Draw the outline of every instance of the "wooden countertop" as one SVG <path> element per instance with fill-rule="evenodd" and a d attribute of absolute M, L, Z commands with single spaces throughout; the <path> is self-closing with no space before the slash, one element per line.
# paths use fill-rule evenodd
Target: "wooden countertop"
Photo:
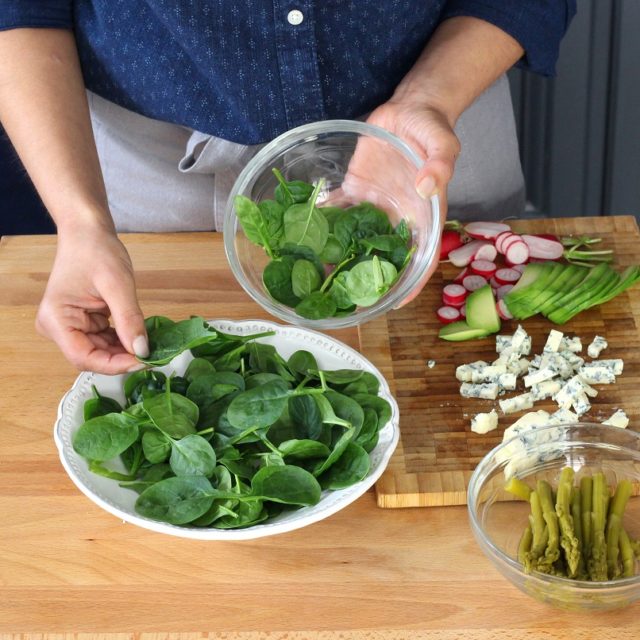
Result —
<path fill-rule="evenodd" d="M 540 604 L 510 586 L 480 553 L 468 526 L 466 506 L 387 510 L 377 508 L 373 491 L 329 519 L 304 529 L 269 538 L 235 543 L 201 542 L 166 536 L 125 524 L 92 503 L 75 488 L 59 462 L 52 435 L 58 402 L 77 374 L 52 344 L 37 336 L 32 324 L 54 255 L 54 237 L 3 237 L 0 243 L 0 357 L 2 433 L 0 440 L 0 638 L 5 634 L 46 634 L 77 634 L 88 640 L 119 632 L 119 638 L 217 638 L 251 640 L 458 639 L 580 638 L 623 639 L 640 637 L 639 603 L 618 612 L 591 614 L 565 613 Z M 179 319 L 195 313 L 210 318 L 266 318 L 266 314 L 243 293 L 227 266 L 220 235 L 204 234 L 123 235 L 136 269 L 141 306 L 146 315 L 161 314 Z M 357 347 L 357 332 L 350 329 L 333 335 Z"/>

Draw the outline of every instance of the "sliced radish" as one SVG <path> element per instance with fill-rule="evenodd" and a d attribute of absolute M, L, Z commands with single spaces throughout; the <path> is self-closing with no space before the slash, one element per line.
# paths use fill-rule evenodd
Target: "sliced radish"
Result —
<path fill-rule="evenodd" d="M 478 221 L 480 222 L 472 222 L 465 225 L 464 229 L 467 234 L 473 238 L 489 240 L 495 239 L 500 233 L 511 230 L 508 224 L 493 222 Z"/>
<path fill-rule="evenodd" d="M 467 290 L 465 287 L 458 284 L 449 284 L 443 288 L 443 294 L 442 298 L 445 305 L 455 307 L 459 307 L 463 305 L 467 294 Z"/>
<path fill-rule="evenodd" d="M 495 293 L 498 300 L 500 300 L 506 296 L 513 288 L 514 284 L 504 284 L 497 289 Z"/>
<path fill-rule="evenodd" d="M 541 236 L 529 235 L 522 235 L 522 240 L 526 243 L 529 248 L 530 256 L 534 258 L 552 260 L 556 260 L 562 257 L 564 253 L 564 248 L 561 242 L 553 239 L 549 239 Z"/>
<path fill-rule="evenodd" d="M 441 323 L 448 324 L 456 321 L 460 319 L 461 315 L 459 310 L 455 308 L 448 306 L 443 306 L 437 310 L 436 314 Z"/>
<path fill-rule="evenodd" d="M 445 230 L 442 234 L 440 249 L 440 260 L 446 259 L 451 251 L 463 245 L 463 238 L 457 231 L 451 230 Z"/>
<path fill-rule="evenodd" d="M 509 245 L 506 250 L 505 257 L 511 264 L 523 264 L 527 262 L 529 258 L 529 246 L 523 241 L 518 241 Z"/>
<path fill-rule="evenodd" d="M 491 278 L 489 282 L 490 286 L 495 290 L 502 286 L 501 283 L 497 282 L 494 275 L 494 277 Z"/>
<path fill-rule="evenodd" d="M 486 244 L 478 249 L 474 257 L 475 260 L 483 260 L 494 261 L 497 256 L 497 250 L 494 245 L 490 244 Z"/>
<path fill-rule="evenodd" d="M 466 266 L 453 280 L 453 282 L 456 283 L 460 284 L 466 276 L 470 274 L 470 269 Z"/>
<path fill-rule="evenodd" d="M 464 267 L 470 264 L 479 249 L 489 243 L 481 240 L 473 240 L 450 252 L 448 257 L 452 264 L 458 267 Z"/>
<path fill-rule="evenodd" d="M 526 267 L 526 265 L 524 264 L 519 264 L 517 265 L 513 265 L 509 268 L 515 269 L 514 270 L 518 271 L 522 274 L 524 271 Z"/>
<path fill-rule="evenodd" d="M 459 309 L 461 317 L 464 318 L 466 318 L 466 307 L 464 306 Z"/>
<path fill-rule="evenodd" d="M 512 234 L 502 242 L 501 246 L 503 255 L 505 255 L 509 247 L 516 242 L 523 242 L 522 237 L 517 234 Z"/>
<path fill-rule="evenodd" d="M 474 291 L 486 285 L 488 280 L 483 276 L 473 274 L 475 275 L 469 275 L 465 277 L 462 283 L 463 287 L 469 292 Z"/>
<path fill-rule="evenodd" d="M 501 233 L 495 238 L 494 243 L 496 248 L 499 253 L 503 253 L 502 248 L 502 244 L 504 240 L 514 234 L 510 230 Z"/>
<path fill-rule="evenodd" d="M 504 320 L 509 320 L 513 318 L 513 316 L 510 312 L 503 299 L 501 299 L 496 303 L 496 307 L 499 317 Z"/>
<path fill-rule="evenodd" d="M 521 273 L 520 271 L 512 268 L 502 268 L 497 270 L 494 276 L 495 279 L 499 285 L 514 284 L 520 279 Z"/>
<path fill-rule="evenodd" d="M 491 278 L 496 272 L 497 268 L 495 263 L 487 260 L 473 260 L 470 265 L 471 270 L 474 274 L 482 276 L 487 279 Z"/>

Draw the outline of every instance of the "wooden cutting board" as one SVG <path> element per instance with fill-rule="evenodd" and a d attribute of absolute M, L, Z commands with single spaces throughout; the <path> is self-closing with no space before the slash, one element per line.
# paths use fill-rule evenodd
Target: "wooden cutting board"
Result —
<path fill-rule="evenodd" d="M 502 440 L 502 431 L 520 415 L 502 416 L 496 401 L 461 398 L 455 374 L 456 366 L 477 360 L 496 360 L 495 337 L 452 344 L 436 337 L 440 326 L 434 313 L 441 303 L 442 288 L 461 270 L 444 262 L 420 295 L 409 305 L 360 327 L 361 350 L 385 375 L 398 401 L 400 410 L 400 443 L 387 469 L 376 486 L 378 506 L 388 508 L 466 504 L 466 488 L 473 470 L 485 454 Z M 583 312 L 559 328 L 539 315 L 522 322 L 533 341 L 532 354 L 541 352 L 550 329 L 555 327 L 568 335 L 577 335 L 582 339 L 585 358 L 587 346 L 596 334 L 605 336 L 610 345 L 600 358 L 624 358 L 624 371 L 615 385 L 599 385 L 599 395 L 592 400 L 592 410 L 584 417 L 602 421 L 619 408 L 624 408 L 631 421 L 629 429 L 640 423 L 640 287 L 636 286 L 608 303 Z M 554 233 L 560 235 L 585 235 L 604 238 L 598 247 L 614 249 L 614 266 L 619 269 L 640 262 L 640 232 L 633 216 L 615 216 L 511 221 L 514 231 L 522 233 Z M 471 416 L 495 407 L 500 417 L 498 429 L 485 435 L 479 435 L 470 431 Z M 503 322 L 500 333 L 511 334 L 517 327 L 517 321 Z M 551 400 L 537 403 L 533 409 L 557 410 L 557 405 Z M 431 369 L 427 364 L 429 360 L 436 361 Z"/>

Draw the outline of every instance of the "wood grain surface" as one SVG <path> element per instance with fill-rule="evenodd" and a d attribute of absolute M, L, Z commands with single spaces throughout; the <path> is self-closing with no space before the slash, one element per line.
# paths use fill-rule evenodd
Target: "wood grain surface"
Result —
<path fill-rule="evenodd" d="M 379 506 L 387 508 L 465 504 L 468 480 L 477 464 L 487 452 L 502 440 L 502 431 L 522 414 L 502 415 L 496 401 L 461 398 L 455 374 L 456 366 L 478 360 L 492 361 L 496 359 L 495 337 L 456 343 L 447 342 L 436 337 L 440 326 L 434 312 L 442 303 L 442 288 L 461 271 L 449 263 L 444 263 L 414 302 L 380 319 L 359 327 L 362 353 L 382 370 L 395 391 L 401 414 L 400 443 L 387 469 L 376 486 Z M 640 286 L 636 286 L 608 303 L 581 313 L 565 325 L 557 326 L 541 316 L 532 317 L 523 323 L 533 342 L 532 354 L 541 352 L 550 329 L 555 327 L 569 335 L 581 336 L 584 347 L 583 352 L 596 334 L 605 336 L 610 344 L 600 358 L 624 358 L 624 372 L 614 385 L 596 385 L 600 394 L 592 401 L 592 410 L 584 416 L 601 422 L 622 406 L 631 419 L 630 428 L 637 428 L 640 423 L 640 397 L 637 392 L 640 387 Z M 634 217 L 571 218 L 513 222 L 514 230 L 524 233 L 554 233 L 560 235 L 588 235 L 604 238 L 599 247 L 614 249 L 617 270 L 639 262 L 640 233 Z M 498 429 L 485 435 L 470 432 L 470 420 L 476 413 L 488 411 L 495 407 L 500 416 Z M 557 410 L 557 405 L 552 400 L 536 403 L 534 409 Z M 518 322 L 504 322 L 500 333 L 512 334 Z M 427 361 L 433 359 L 436 364 L 431 368 L 427 368 Z M 518 389 L 513 395 L 525 391 L 520 381 Z"/>
<path fill-rule="evenodd" d="M 0 407 L 2 418 L 0 445 L 0 640 L 183 640 L 213 639 L 242 640 L 441 640 L 582 639 L 623 640 L 640 637 L 637 604 L 618 612 L 590 615 L 552 610 L 516 590 L 484 559 L 471 535 L 465 507 L 390 510 L 377 508 L 373 490 L 333 517 L 304 529 L 264 539 L 234 543 L 202 542 L 162 535 L 124 523 L 95 505 L 76 489 L 59 462 L 52 435 L 58 402 L 78 375 L 53 344 L 36 335 L 32 324 L 54 255 L 54 239 L 46 237 L 11 237 L 0 240 Z M 226 264 L 219 235 L 210 234 L 124 236 L 136 268 L 140 300 L 145 314 L 161 313 L 178 319 L 193 314 L 237 319 L 267 317 L 237 286 Z M 335 336 L 357 347 L 357 333 L 346 331 Z"/>

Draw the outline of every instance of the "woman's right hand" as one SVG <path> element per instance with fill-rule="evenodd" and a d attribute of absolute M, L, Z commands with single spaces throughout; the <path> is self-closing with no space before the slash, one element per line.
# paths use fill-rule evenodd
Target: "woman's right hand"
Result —
<path fill-rule="evenodd" d="M 59 233 L 56 257 L 36 319 L 36 328 L 40 334 L 54 341 L 68 360 L 79 369 L 108 374 L 116 374 L 143 368 L 135 356 L 145 357 L 148 353 L 148 344 L 143 315 L 137 300 L 132 262 L 124 246 L 113 231 L 93 227 L 68 229 Z"/>

